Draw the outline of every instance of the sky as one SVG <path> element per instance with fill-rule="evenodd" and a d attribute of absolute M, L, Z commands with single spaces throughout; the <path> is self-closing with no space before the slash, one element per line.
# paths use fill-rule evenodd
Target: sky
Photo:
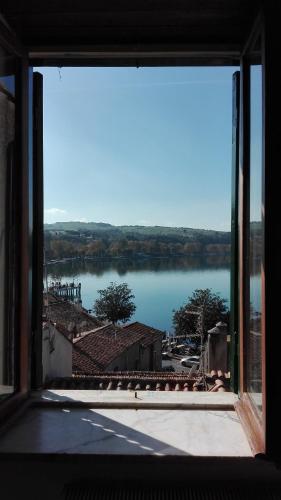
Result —
<path fill-rule="evenodd" d="M 44 214 L 46 223 L 75 220 L 111 223 L 115 225 L 155 225 L 223 230 L 230 230 L 232 110 L 232 75 L 237 68 L 226 67 L 218 68 L 38 68 L 44 77 Z"/>

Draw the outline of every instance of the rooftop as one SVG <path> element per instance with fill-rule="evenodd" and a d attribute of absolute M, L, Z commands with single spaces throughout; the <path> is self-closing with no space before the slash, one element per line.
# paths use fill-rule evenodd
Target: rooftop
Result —
<path fill-rule="evenodd" d="M 155 341 L 163 338 L 164 332 L 144 324 L 139 322 L 133 322 L 123 327 L 123 330 L 129 331 L 132 334 L 141 336 L 142 342 L 142 343 L 145 347 Z"/>
<path fill-rule="evenodd" d="M 49 324 L 53 325 L 60 334 L 63 335 L 72 345 L 72 336 L 68 330 L 62 325 L 56 322 L 50 321 L 52 320 L 46 320 L 48 321 L 43 322 L 43 330 L 48 327 Z"/>
<path fill-rule="evenodd" d="M 180 373 L 154 372 L 147 372 L 134 371 L 130 372 L 98 372 L 93 376 L 76 375 L 72 377 L 57 378 L 47 382 L 47 388 L 52 389 L 102 390 L 113 391 L 158 391 L 175 392 L 204 391 L 204 387 L 201 376 L 193 374 L 191 378 L 186 372 Z M 214 371 L 206 379 L 209 392 L 223 392 L 228 391 L 229 385 L 229 380 L 228 376 L 220 371 Z"/>
<path fill-rule="evenodd" d="M 131 346 L 138 343 L 146 347 L 158 340 L 161 340 L 163 333 L 140 323 L 137 322 L 122 328 L 118 326 L 110 325 L 103 326 L 91 331 L 82 333 L 81 336 L 77 337 L 73 340 L 74 345 L 73 352 L 73 372 L 76 373 L 90 374 L 104 370 L 109 364 Z"/>
<path fill-rule="evenodd" d="M 68 332 L 74 335 L 78 333 L 95 329 L 101 325 L 101 322 L 94 317 L 88 314 L 84 308 L 78 309 L 76 306 L 65 300 L 63 300 L 50 293 L 44 296 L 48 299 L 48 306 L 44 305 L 44 313 L 47 319 L 60 326 L 60 329 Z"/>

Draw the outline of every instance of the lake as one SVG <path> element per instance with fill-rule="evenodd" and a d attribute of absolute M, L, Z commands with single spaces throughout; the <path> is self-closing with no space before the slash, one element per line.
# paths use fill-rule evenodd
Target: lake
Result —
<path fill-rule="evenodd" d="M 230 264 L 227 258 L 215 256 L 211 256 L 207 258 L 176 258 L 131 260 L 127 259 L 106 261 L 80 260 L 67 261 L 54 264 L 47 264 L 48 280 L 59 280 L 63 282 L 72 282 L 81 283 L 82 302 L 85 309 L 92 309 L 94 301 L 98 298 L 98 290 L 106 288 L 110 282 L 122 283 L 126 282 L 133 292 L 135 296 L 136 311 L 132 321 L 136 320 L 165 331 L 172 331 L 172 323 L 173 309 L 177 309 L 184 304 L 195 289 L 211 288 L 213 292 L 219 293 L 221 297 L 229 301 L 230 293 Z"/>

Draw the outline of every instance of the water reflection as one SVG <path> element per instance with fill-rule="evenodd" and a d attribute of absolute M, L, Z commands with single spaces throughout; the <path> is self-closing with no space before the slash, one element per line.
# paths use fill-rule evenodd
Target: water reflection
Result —
<path fill-rule="evenodd" d="M 216 256 L 212 255 L 207 257 L 170 258 L 162 259 L 164 258 L 130 259 L 121 259 L 101 260 L 81 259 L 67 260 L 53 264 L 51 263 L 47 265 L 48 273 L 54 279 L 58 279 L 64 276 L 72 276 L 75 278 L 84 274 L 93 274 L 97 276 L 102 276 L 110 271 L 115 271 L 121 277 L 126 276 L 127 273 L 149 271 L 155 272 L 164 271 L 175 271 L 211 269 L 228 269 L 230 264 L 230 256 Z"/>
<path fill-rule="evenodd" d="M 119 283 L 126 282 L 135 295 L 136 312 L 131 321 L 137 320 L 161 330 L 172 330 L 172 324 L 173 310 L 182 306 L 192 294 L 195 289 L 211 288 L 213 292 L 220 293 L 221 297 L 229 300 L 230 286 L 230 270 L 229 259 L 221 256 L 211 256 L 205 259 L 196 257 L 186 258 L 152 259 L 132 260 L 128 259 L 104 261 L 82 260 L 76 260 L 47 265 L 48 280 L 69 281 L 81 282 L 81 291 L 83 306 L 87 309 L 92 309 L 94 301 L 98 298 L 98 290 L 106 288 L 111 281 Z"/>

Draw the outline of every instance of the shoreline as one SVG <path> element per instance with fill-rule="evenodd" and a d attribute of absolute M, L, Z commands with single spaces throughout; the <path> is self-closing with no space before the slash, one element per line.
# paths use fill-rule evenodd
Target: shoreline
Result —
<path fill-rule="evenodd" d="M 198 254 L 194 253 L 193 254 L 183 255 L 178 254 L 170 255 L 163 255 L 159 256 L 153 255 L 126 256 L 110 257 L 111 256 L 97 257 L 66 257 L 59 259 L 52 260 L 46 261 L 45 265 L 49 265 L 61 263 L 66 263 L 72 261 L 89 261 L 100 262 L 123 261 L 132 260 L 136 261 L 147 260 L 153 260 L 176 259 L 174 258 L 181 259 L 191 258 L 198 257 L 196 258 L 217 257 L 223 258 L 230 257 L 230 253 L 202 253 Z"/>

